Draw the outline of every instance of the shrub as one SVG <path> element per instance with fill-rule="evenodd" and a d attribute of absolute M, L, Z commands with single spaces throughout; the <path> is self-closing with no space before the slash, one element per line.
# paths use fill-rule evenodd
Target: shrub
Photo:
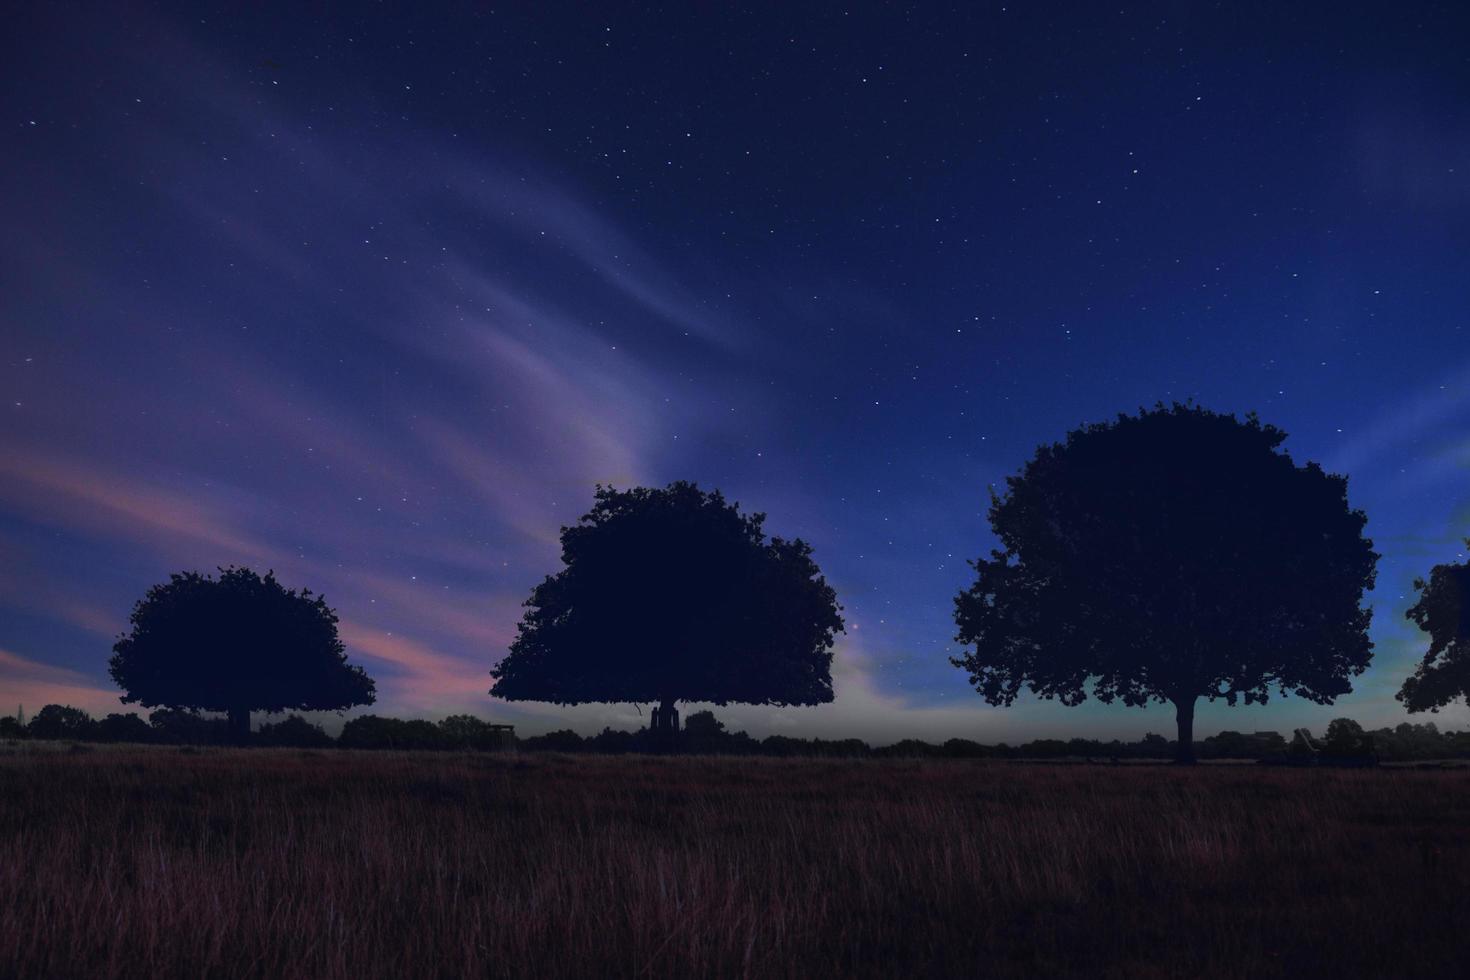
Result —
<path fill-rule="evenodd" d="M 1356 721 L 1345 718 L 1339 718 L 1331 721 L 1321 745 L 1323 755 L 1346 760 L 1354 760 L 1367 759 L 1373 755 L 1373 740 Z"/>
<path fill-rule="evenodd" d="M 447 717 L 437 724 L 445 747 L 463 749 L 489 751 L 510 748 L 514 745 L 514 734 L 506 728 L 494 726 L 474 716 L 462 714 Z"/>
<path fill-rule="evenodd" d="M 152 713 L 149 720 L 155 740 L 168 744 L 191 745 L 227 744 L 230 740 L 228 722 L 224 719 L 206 717 L 192 711 L 168 708 L 161 708 Z"/>
<path fill-rule="evenodd" d="M 94 723 L 89 713 L 71 706 L 47 704 L 29 721 L 28 732 L 31 737 L 41 739 L 82 739 L 92 736 Z"/>
<path fill-rule="evenodd" d="M 144 743 L 154 741 L 154 731 L 148 722 L 135 713 L 110 713 L 95 724 L 94 736 L 98 741 L 118 743 Z"/>
<path fill-rule="evenodd" d="M 255 735 L 253 740 L 257 745 L 270 746 L 308 748 L 328 747 L 333 744 L 332 738 L 319 726 L 311 723 L 301 716 L 293 714 L 279 722 L 262 725 Z"/>
<path fill-rule="evenodd" d="M 554 731 L 538 736 L 534 736 L 520 740 L 519 744 L 522 749 L 532 751 L 578 752 L 583 750 L 584 740 L 578 733 L 569 729 L 563 729 Z"/>
<path fill-rule="evenodd" d="M 445 747 L 446 742 L 438 726 L 426 720 L 403 720 L 372 715 L 365 715 L 351 720 L 345 725 L 338 742 L 341 747 L 364 749 L 437 749 Z"/>

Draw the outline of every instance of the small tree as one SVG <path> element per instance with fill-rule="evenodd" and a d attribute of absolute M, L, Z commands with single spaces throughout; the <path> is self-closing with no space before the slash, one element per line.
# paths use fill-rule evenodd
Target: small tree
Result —
<path fill-rule="evenodd" d="M 1193 762 L 1193 719 L 1198 698 L 1264 704 L 1272 687 L 1325 704 L 1351 689 L 1348 678 L 1364 671 L 1372 653 L 1362 593 L 1373 585 L 1376 556 L 1362 532 L 1366 517 L 1348 506 L 1345 477 L 1326 474 L 1314 462 L 1299 467 L 1279 448 L 1286 434 L 1260 422 L 1176 404 L 1073 431 L 1063 443 L 1041 447 L 1000 497 L 993 492 L 989 519 L 1002 548 L 973 563 L 978 581 L 956 598 L 957 641 L 974 647 L 952 662 L 968 671 L 975 689 L 991 704 L 1010 705 L 1023 689 L 1074 706 L 1091 694 L 1106 703 L 1172 702 L 1176 709 L 1179 762 Z"/>
<path fill-rule="evenodd" d="M 203 716 L 192 710 L 161 708 L 150 713 L 149 722 L 153 740 L 167 744 L 190 745 L 211 745 L 228 744 L 231 736 L 228 719 Z"/>
<path fill-rule="evenodd" d="M 1470 699 L 1470 563 L 1447 563 L 1433 566 L 1428 580 L 1417 579 L 1413 586 L 1419 593 L 1418 601 L 1405 612 L 1430 638 L 1428 650 L 1396 696 L 1410 712 L 1437 711 L 1457 698 Z"/>
<path fill-rule="evenodd" d="M 424 719 L 404 720 L 364 714 L 347 722 L 338 740 L 338 744 L 345 748 L 411 750 L 440 749 L 447 747 L 441 729 L 433 723 Z"/>
<path fill-rule="evenodd" d="M 703 710 L 691 714 L 686 718 L 684 729 L 686 735 L 694 737 L 718 738 L 727 734 L 725 725 L 710 710 Z"/>
<path fill-rule="evenodd" d="M 530 751 L 577 752 L 583 749 L 584 741 L 580 735 L 571 729 L 560 729 L 538 736 L 532 736 L 520 741 L 520 748 Z"/>
<path fill-rule="evenodd" d="M 514 747 L 513 733 L 505 726 L 488 723 L 472 715 L 462 714 L 448 716 L 439 722 L 438 726 L 446 748 L 492 751 Z"/>
<path fill-rule="evenodd" d="M 348 664 L 336 629 L 337 617 L 319 594 L 285 589 L 269 571 L 264 578 L 247 568 L 221 568 L 218 580 L 196 572 L 174 574 L 169 582 L 152 587 L 131 613 L 132 630 L 116 642 L 109 673 L 126 694 L 124 702 L 227 713 L 235 741 L 248 739 L 251 711 L 335 710 L 374 702 L 375 685 L 361 667 Z"/>
<path fill-rule="evenodd" d="M 667 732 L 677 727 L 673 705 L 680 700 L 769 704 L 815 704 L 832 700 L 830 661 L 835 633 L 843 628 L 835 595 L 811 557 L 811 548 L 800 539 L 765 538 L 762 514 L 743 515 L 717 491 L 708 493 L 682 481 L 663 489 L 597 487 L 594 506 L 578 523 L 561 531 L 563 569 L 534 588 L 510 652 L 491 672 L 496 681 L 491 694 L 511 700 L 536 700 L 563 703 L 656 701 L 653 729 Z"/>
<path fill-rule="evenodd" d="M 1374 748 L 1373 739 L 1356 721 L 1346 718 L 1338 718 L 1331 721 L 1320 746 L 1321 750 L 1325 755 L 1342 759 L 1364 759 L 1372 757 Z"/>
<path fill-rule="evenodd" d="M 263 724 L 254 737 L 256 744 L 268 746 L 302 748 L 324 748 L 333 745 L 333 739 L 319 726 L 298 715 L 292 714 L 278 722 Z"/>
<path fill-rule="evenodd" d="M 135 713 L 110 713 L 96 723 L 94 734 L 99 741 L 122 743 L 145 743 L 153 740 L 153 730 L 149 723 Z"/>
<path fill-rule="evenodd" d="M 28 723 L 28 733 L 32 738 L 43 739 L 83 739 L 91 736 L 95 723 L 89 714 L 83 710 L 68 705 L 46 704 Z"/>

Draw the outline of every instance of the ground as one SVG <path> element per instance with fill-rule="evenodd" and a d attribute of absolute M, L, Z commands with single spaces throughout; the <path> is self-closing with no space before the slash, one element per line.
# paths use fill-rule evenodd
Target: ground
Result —
<path fill-rule="evenodd" d="M 183 977 L 670 976 L 1115 976 L 1120 977 L 1451 976 L 1464 969 L 1470 896 L 1470 771 L 1053 766 L 957 761 L 678 758 L 85 747 L 70 752 L 0 745 L 0 976 Z"/>

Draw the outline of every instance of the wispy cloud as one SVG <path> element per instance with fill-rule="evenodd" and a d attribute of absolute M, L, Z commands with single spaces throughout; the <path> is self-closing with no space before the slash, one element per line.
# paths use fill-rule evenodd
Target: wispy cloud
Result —
<path fill-rule="evenodd" d="M 117 691 L 98 686 L 84 674 L 26 658 L 5 649 L 0 649 L 0 711 L 12 710 L 10 706 L 26 705 L 31 712 L 48 703 L 68 704 L 96 714 L 124 710 Z"/>

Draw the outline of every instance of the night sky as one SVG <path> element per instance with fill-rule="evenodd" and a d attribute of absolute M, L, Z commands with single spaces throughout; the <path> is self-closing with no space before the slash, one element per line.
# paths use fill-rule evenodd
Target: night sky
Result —
<path fill-rule="evenodd" d="M 588 509 L 596 482 L 626 486 L 692 479 L 768 516 L 768 531 L 807 539 L 847 610 L 832 705 L 811 709 L 721 708 L 720 717 L 755 734 L 1002 739 L 1172 732 L 1172 708 L 984 706 L 954 666 L 952 596 L 973 578 L 965 560 L 988 552 L 987 490 L 1068 429 L 1165 400 L 1260 416 L 1290 433 L 1287 451 L 1345 474 L 1379 552 L 1374 666 L 1334 708 L 1281 699 L 1264 708 L 1202 707 L 1197 732 L 1320 726 L 1342 714 L 1376 727 L 1408 718 L 1391 696 L 1426 645 L 1403 615 L 1415 576 L 1462 555 L 1470 510 L 1470 14 L 1459 4 L 965 4 L 958 8 L 781 4 L 730 14 L 699 3 L 641 11 L 526 3 L 479 10 L 361 14 L 41 3 L 12 9 L 5 30 L 0 153 L 0 712 L 56 701 L 120 711 L 105 664 L 135 598 L 173 571 L 242 563 L 326 594 L 352 657 L 378 679 L 377 713 L 433 717 L 466 710 L 534 732 L 645 725 L 648 707 L 506 705 L 486 694 L 531 585 L 559 567 L 556 531 Z M 1433 719 L 1463 728 L 1463 704 Z"/>

